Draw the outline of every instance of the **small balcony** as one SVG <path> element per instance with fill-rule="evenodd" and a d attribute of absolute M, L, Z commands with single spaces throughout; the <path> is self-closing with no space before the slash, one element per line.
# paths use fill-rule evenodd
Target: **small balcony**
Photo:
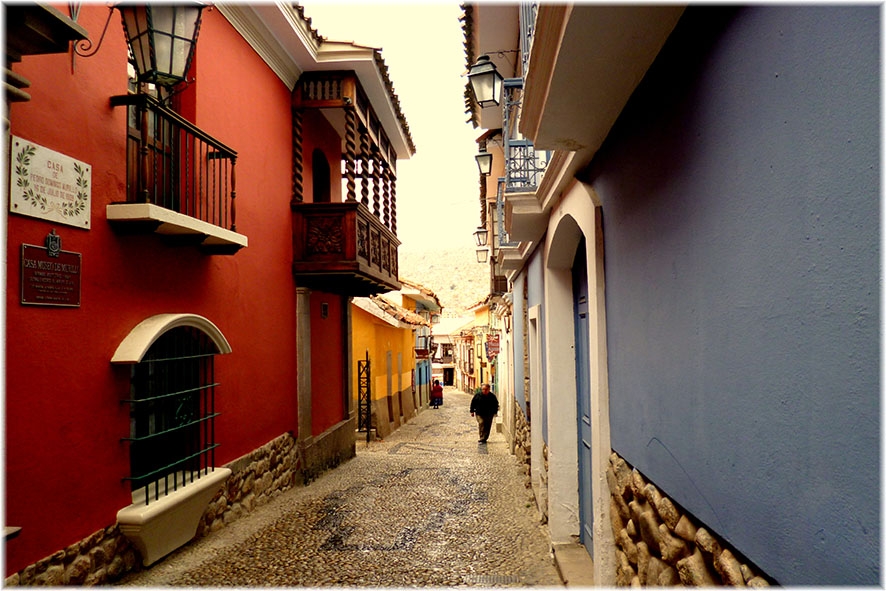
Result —
<path fill-rule="evenodd" d="M 398 249 L 400 242 L 391 230 L 363 204 L 355 201 L 338 203 L 312 203 L 296 202 L 292 203 L 293 221 L 293 249 L 294 253 L 293 272 L 298 285 L 318 290 L 358 297 L 363 297 L 401 289 L 398 279 Z"/>
<path fill-rule="evenodd" d="M 196 245 L 209 254 L 233 254 L 248 244 L 247 237 L 236 232 L 236 184 L 235 167 L 238 154 L 145 93 L 111 97 L 111 106 L 126 106 L 128 110 L 127 155 L 127 202 L 109 204 L 106 209 L 108 221 L 120 231 L 133 233 L 154 232 L 173 244 Z"/>
<path fill-rule="evenodd" d="M 434 342 L 432 337 L 425 335 L 420 335 L 416 337 L 414 350 L 416 359 L 431 359 L 431 352 L 436 349 Z"/>

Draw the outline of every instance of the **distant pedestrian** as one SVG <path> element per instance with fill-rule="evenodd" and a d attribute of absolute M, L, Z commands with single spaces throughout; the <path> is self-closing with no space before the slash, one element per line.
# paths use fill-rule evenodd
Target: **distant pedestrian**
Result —
<path fill-rule="evenodd" d="M 484 384 L 480 392 L 474 395 L 470 405 L 470 411 L 472 416 L 476 416 L 478 422 L 479 434 L 479 438 L 478 443 L 486 443 L 490 434 L 492 422 L 499 409 L 499 403 L 496 396 L 491 393 L 489 384 Z"/>
<path fill-rule="evenodd" d="M 443 404 L 443 388 L 440 384 L 440 380 L 434 380 L 434 385 L 431 391 L 431 406 L 436 409 Z"/>

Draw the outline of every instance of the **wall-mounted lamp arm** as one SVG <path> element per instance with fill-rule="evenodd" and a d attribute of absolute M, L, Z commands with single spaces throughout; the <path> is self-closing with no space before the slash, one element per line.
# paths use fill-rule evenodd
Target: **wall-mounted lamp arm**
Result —
<path fill-rule="evenodd" d="M 92 50 L 93 44 L 90 39 L 86 39 L 74 44 L 74 51 L 78 56 L 86 58 L 93 56 L 99 51 L 108 28 L 115 6 L 111 6 L 109 9 L 109 13 L 100 38 L 97 45 Z"/>

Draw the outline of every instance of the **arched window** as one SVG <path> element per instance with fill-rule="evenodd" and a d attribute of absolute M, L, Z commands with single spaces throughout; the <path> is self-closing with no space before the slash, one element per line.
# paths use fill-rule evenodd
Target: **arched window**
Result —
<path fill-rule="evenodd" d="M 312 166 L 313 200 L 314 203 L 327 203 L 331 201 L 331 171 L 328 160 L 323 152 L 319 149 L 315 149 L 312 154 Z"/>
<path fill-rule="evenodd" d="M 131 363 L 130 396 L 125 400 L 130 406 L 130 434 L 124 439 L 130 443 L 130 475 L 125 478 L 131 482 L 134 500 L 143 498 L 147 504 L 205 475 L 214 467 L 215 431 L 214 426 L 216 389 L 219 384 L 215 381 L 214 358 L 216 354 L 231 352 L 228 343 L 214 325 L 203 317 L 190 315 L 159 315 L 142 322 L 119 346 L 112 363 Z"/>

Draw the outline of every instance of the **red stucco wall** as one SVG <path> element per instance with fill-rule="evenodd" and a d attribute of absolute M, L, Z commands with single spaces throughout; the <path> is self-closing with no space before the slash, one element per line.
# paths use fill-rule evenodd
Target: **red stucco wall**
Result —
<path fill-rule="evenodd" d="M 167 246 L 156 236 L 115 234 L 106 220 L 105 205 L 125 199 L 125 108 L 110 108 L 108 97 L 126 92 L 126 49 L 118 13 L 113 17 L 101 50 L 89 59 L 77 58 L 73 74 L 69 55 L 29 56 L 12 69 L 32 81 L 30 103 L 11 105 L 11 133 L 92 165 L 91 226 L 90 231 L 11 214 L 7 222 L 6 379 L 6 525 L 23 527 L 20 535 L 6 544 L 7 575 L 115 522 L 116 511 L 130 503 L 129 485 L 121 479 L 129 472 L 128 447 L 119 440 L 129 434 L 128 406 L 119 402 L 129 391 L 129 368 L 112 366 L 109 361 L 120 341 L 143 319 L 159 313 L 184 312 L 202 315 L 216 324 L 229 341 L 234 352 L 216 359 L 217 396 L 216 465 L 224 464 L 297 427 L 296 405 L 295 286 L 291 272 L 291 123 L 289 91 L 215 8 L 205 9 L 194 72 L 198 80 L 189 91 L 197 126 L 237 151 L 237 231 L 248 236 L 249 246 L 233 256 L 205 256 L 193 247 Z M 40 245 L 52 227 L 63 239 L 63 249 L 82 253 L 81 307 L 68 310 L 20 305 L 20 250 L 23 243 Z M 83 5 L 79 21 L 94 37 L 100 34 L 108 11 L 104 5 Z M 340 319 L 337 300 L 330 300 L 330 317 Z M 329 420 L 325 413 L 315 411 L 315 422 L 323 426 Z M 341 327 L 332 336 L 341 344 Z"/>
<path fill-rule="evenodd" d="M 344 386 L 343 364 L 347 361 L 343 359 L 346 348 L 345 336 L 343 332 L 343 307 L 342 296 L 314 291 L 311 295 L 311 364 L 312 378 L 311 382 L 312 394 L 312 435 L 319 435 L 345 418 Z M 325 319 L 321 313 L 323 304 L 328 305 L 328 313 Z"/>

